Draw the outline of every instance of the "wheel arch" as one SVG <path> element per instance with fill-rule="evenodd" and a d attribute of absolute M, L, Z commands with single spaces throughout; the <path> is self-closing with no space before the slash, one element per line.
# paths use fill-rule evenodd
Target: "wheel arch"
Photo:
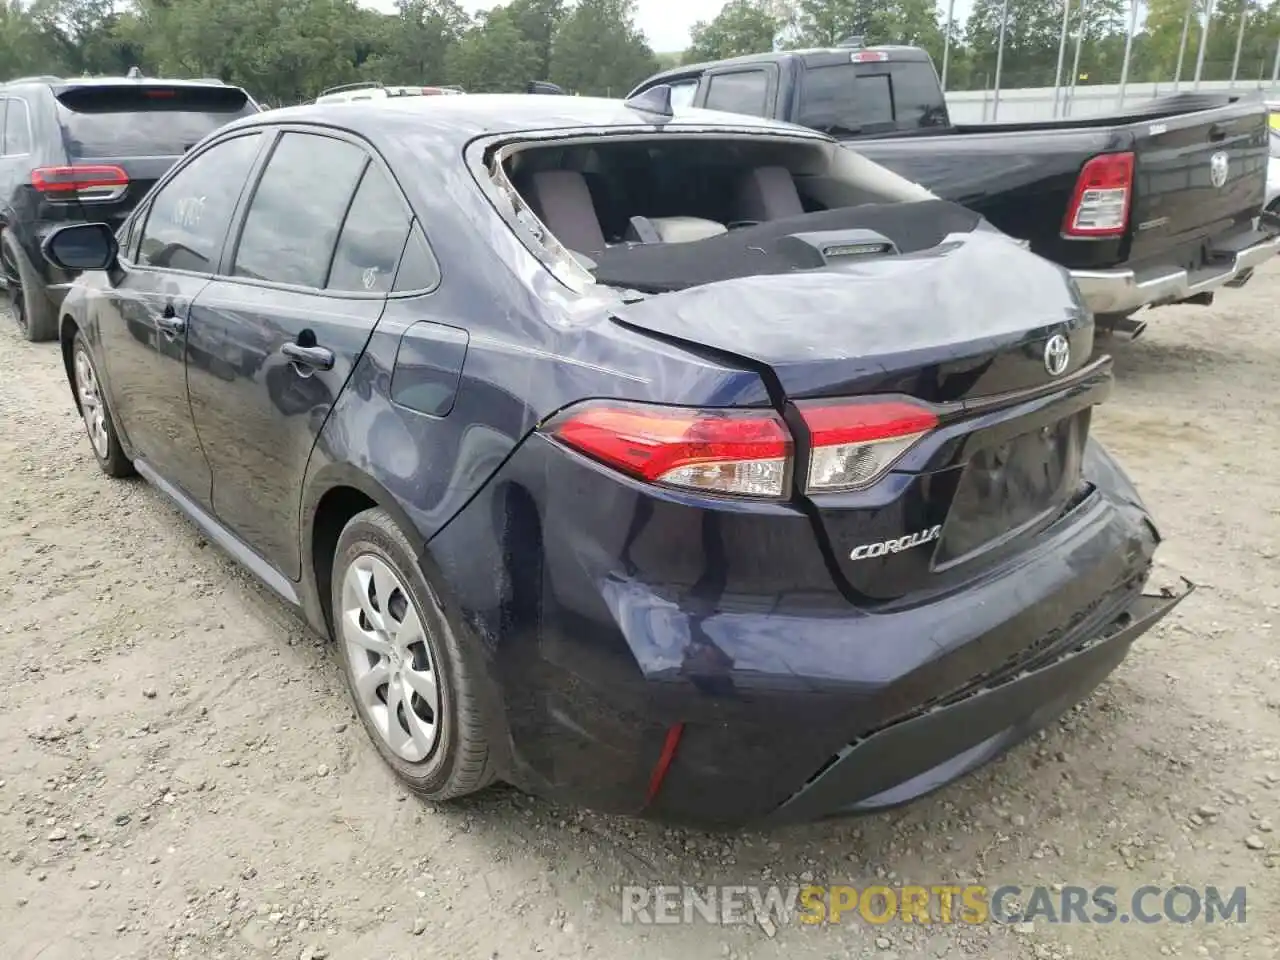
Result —
<path fill-rule="evenodd" d="M 368 509 L 379 508 L 386 512 L 413 546 L 416 557 L 421 558 L 426 542 L 396 499 L 376 480 L 350 464 L 329 463 L 309 477 L 302 505 L 302 585 L 307 617 L 314 629 L 329 637 L 334 635 L 329 599 L 331 592 L 334 554 L 342 531 L 351 518 Z"/>
<path fill-rule="evenodd" d="M 64 312 L 59 322 L 59 341 L 65 375 L 77 412 L 81 413 L 79 394 L 75 386 L 75 376 L 73 366 L 73 349 L 74 339 L 80 328 L 76 320 L 68 313 Z"/>

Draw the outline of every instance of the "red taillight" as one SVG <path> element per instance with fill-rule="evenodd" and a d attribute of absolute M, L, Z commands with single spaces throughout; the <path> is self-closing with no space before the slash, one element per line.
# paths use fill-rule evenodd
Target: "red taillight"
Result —
<path fill-rule="evenodd" d="M 936 414 L 926 407 L 906 400 L 886 400 L 873 399 L 846 401 L 809 401 L 798 403 L 797 407 L 809 431 L 811 446 L 806 492 L 817 493 L 861 489 L 879 480 L 901 456 L 939 423 Z"/>
<path fill-rule="evenodd" d="M 1134 154 L 1130 152 L 1097 155 L 1085 163 L 1078 178 L 1063 224 L 1063 235 L 1081 237 L 1102 237 L 1122 234 L 1127 226 L 1131 201 L 1134 166 Z"/>
<path fill-rule="evenodd" d="M 168 89 L 145 89 L 144 96 L 150 99 L 171 99 L 176 97 L 176 91 Z"/>
<path fill-rule="evenodd" d="M 773 410 L 745 409 L 694 409 L 599 401 L 574 407 L 548 425 L 547 431 L 565 445 L 630 475 L 645 481 L 709 493 L 780 499 L 789 495 L 793 442 L 783 420 Z"/>
<path fill-rule="evenodd" d="M 43 193 L 57 195 L 77 194 L 82 191 L 121 191 L 129 185 L 129 177 L 121 167 L 108 165 L 77 165 L 73 166 L 39 167 L 31 171 L 31 181 L 34 188 Z"/>
<path fill-rule="evenodd" d="M 883 51 L 863 51 L 852 54 L 851 58 L 851 62 L 857 63 L 874 62 L 886 62 L 890 59 L 889 54 Z"/>

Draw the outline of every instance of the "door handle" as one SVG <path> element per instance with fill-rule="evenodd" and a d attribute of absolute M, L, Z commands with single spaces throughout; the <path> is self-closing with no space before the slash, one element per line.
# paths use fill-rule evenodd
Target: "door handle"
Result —
<path fill-rule="evenodd" d="M 181 334 L 185 331 L 186 323 L 185 319 L 178 316 L 173 305 L 169 304 L 165 306 L 160 317 L 156 321 L 157 326 L 162 333 L 171 338 Z"/>
<path fill-rule="evenodd" d="M 335 362 L 334 354 L 328 349 L 317 346 L 302 346 L 295 342 L 287 342 L 281 348 L 281 353 L 293 363 L 316 370 L 331 370 Z"/>
<path fill-rule="evenodd" d="M 1225 139 L 1228 133 L 1221 125 L 1215 124 L 1210 127 L 1209 136 L 1210 142 L 1219 142 Z"/>

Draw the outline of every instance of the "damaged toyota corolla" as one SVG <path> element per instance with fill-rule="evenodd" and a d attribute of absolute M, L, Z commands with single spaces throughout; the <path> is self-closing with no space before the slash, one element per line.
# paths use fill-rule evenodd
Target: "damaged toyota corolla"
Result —
<path fill-rule="evenodd" d="M 333 636 L 359 715 L 386 762 L 421 795 L 446 801 L 498 780 L 597 809 L 709 824 L 802 820 L 881 809 L 916 798 L 980 766 L 1085 698 L 1186 592 L 1144 593 L 1160 535 L 1132 483 L 1090 434 L 1092 412 L 1112 387 L 1111 359 L 1093 354 L 1093 323 L 1065 272 L 980 220 L 815 132 L 729 114 L 671 110 L 662 88 L 637 101 L 477 96 L 282 110 L 226 127 L 187 164 L 254 130 L 263 136 L 227 206 L 226 237 L 179 316 L 158 322 L 156 368 L 184 355 L 194 440 L 178 455 L 150 424 L 167 406 L 116 414 L 146 373 L 142 349 L 116 332 L 110 303 L 141 271 L 152 223 L 126 224 L 119 260 L 70 299 L 63 346 L 99 461 L 113 474 L 135 466 L 320 630 Z M 278 252 L 239 269 L 261 197 L 314 174 L 298 137 L 336 140 L 362 151 L 338 229 L 250 247 Z M 270 271 L 304 247 L 333 267 L 276 283 Z M 339 188 L 335 167 L 305 202 Z M 396 186 L 368 194 L 369 176 Z M 84 264 L 83 241 L 63 253 Z M 221 356 L 230 344 L 254 362 Z"/>

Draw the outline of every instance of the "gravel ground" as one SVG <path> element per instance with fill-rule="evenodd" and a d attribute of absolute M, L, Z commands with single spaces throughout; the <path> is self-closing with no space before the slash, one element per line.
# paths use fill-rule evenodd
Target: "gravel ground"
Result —
<path fill-rule="evenodd" d="M 329 652 L 142 482 L 112 482 L 99 473 L 69 398 L 54 345 L 29 346 L 0 324 L 0 918 L 0 954 L 10 959 L 426 957 L 778 958 L 937 957 L 1060 958 L 1277 957 L 1280 843 L 1270 824 L 1280 820 L 1280 659 L 1275 652 L 1280 538 L 1280 400 L 1274 385 L 1280 370 L 1280 263 L 1214 307 L 1159 310 L 1141 341 L 1116 345 L 1118 386 L 1095 428 L 1134 475 L 1165 530 L 1157 582 L 1185 575 L 1202 586 L 1132 656 L 1090 702 L 1035 741 L 959 784 L 893 814 L 769 833 L 709 834 L 573 811 L 498 788 L 455 808 L 437 809 L 406 796 L 376 757 L 350 712 Z M 813 879 L 850 883 L 1110 884 L 1126 892 L 1142 884 L 1249 885 L 1245 924 L 918 926 L 622 926 L 619 884 L 789 882 Z"/>

